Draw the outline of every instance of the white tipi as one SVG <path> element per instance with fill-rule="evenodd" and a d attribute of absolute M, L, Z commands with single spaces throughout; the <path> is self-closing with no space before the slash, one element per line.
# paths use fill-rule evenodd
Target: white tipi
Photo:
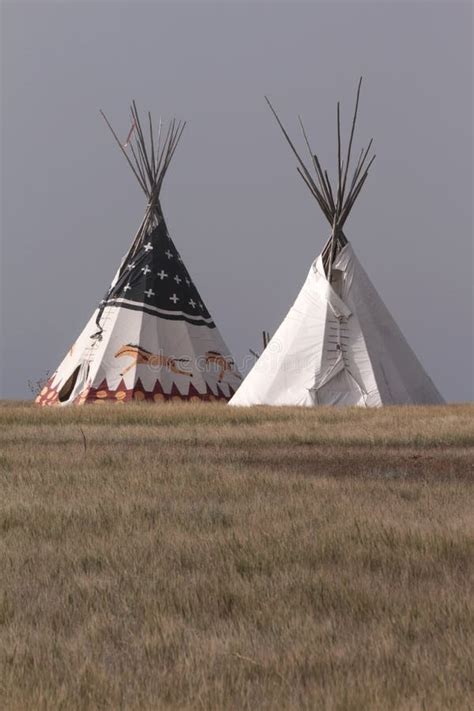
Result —
<path fill-rule="evenodd" d="M 163 180 L 180 138 L 185 124 L 172 120 L 165 133 L 160 122 L 155 143 L 151 115 L 147 116 L 148 140 L 142 128 L 134 101 L 131 107 L 132 127 L 126 142 L 123 146 L 103 113 L 105 119 L 148 201 L 143 221 L 109 289 L 83 331 L 35 401 L 41 405 L 60 405 L 141 400 L 160 402 L 168 400 L 229 400 L 240 382 L 240 377 L 230 353 L 213 321 L 168 233 L 160 203 L 160 192 Z"/>
<path fill-rule="evenodd" d="M 306 280 L 293 306 L 229 404 L 243 406 L 262 404 L 273 405 L 349 405 L 367 407 L 395 404 L 440 404 L 443 399 L 418 360 L 363 269 L 343 232 L 343 226 L 367 177 L 369 168 L 375 157 L 368 159 L 372 140 L 367 149 L 361 151 L 351 179 L 348 175 L 361 86 L 360 80 L 345 164 L 341 157 L 339 103 L 337 110 L 338 136 L 338 185 L 335 193 L 317 156 L 312 152 L 301 120 L 301 128 L 310 153 L 316 176 L 315 180 L 301 159 L 272 106 L 268 102 L 300 165 L 298 170 L 332 227 L 331 235 L 322 253 L 311 266 Z"/>

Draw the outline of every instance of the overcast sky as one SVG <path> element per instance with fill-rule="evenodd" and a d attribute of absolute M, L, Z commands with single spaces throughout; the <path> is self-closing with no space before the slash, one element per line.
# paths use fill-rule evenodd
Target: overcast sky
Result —
<path fill-rule="evenodd" d="M 347 130 L 358 76 L 364 76 L 356 149 L 373 135 L 377 159 L 345 230 L 372 281 L 443 396 L 450 401 L 467 400 L 473 396 L 472 203 L 472 4 L 457 2 L 230 2 L 22 2 L 2 3 L 2 192 L 1 357 L 2 397 L 29 398 L 28 382 L 54 370 L 103 295 L 143 215 L 144 197 L 98 113 L 103 107 L 123 137 L 129 129 L 127 106 L 132 98 L 159 118 L 175 115 L 189 122 L 166 180 L 162 201 L 170 233 L 222 334 L 239 363 L 250 348 L 260 349 L 262 328 L 273 332 L 288 310 L 327 237 L 328 227 L 297 173 L 295 163 L 263 99 L 268 93 L 293 134 L 297 132 L 297 114 L 302 113 L 317 152 L 333 168 L 336 156 L 335 129 L 336 102 L 340 97 Z"/>

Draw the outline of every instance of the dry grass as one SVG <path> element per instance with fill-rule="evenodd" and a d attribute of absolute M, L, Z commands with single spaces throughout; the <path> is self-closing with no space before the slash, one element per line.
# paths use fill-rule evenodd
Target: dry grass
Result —
<path fill-rule="evenodd" d="M 0 408 L 0 708 L 10 711 L 21 709 L 270 709 L 458 711 L 474 707 L 471 660 L 472 622 L 472 541 L 473 407 L 465 406 L 429 408 L 388 408 L 380 411 L 264 409 L 238 410 L 217 405 L 115 406 L 43 410 L 5 403 Z"/>

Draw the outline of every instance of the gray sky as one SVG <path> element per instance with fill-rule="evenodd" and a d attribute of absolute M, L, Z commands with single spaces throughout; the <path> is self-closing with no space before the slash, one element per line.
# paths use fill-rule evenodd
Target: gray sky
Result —
<path fill-rule="evenodd" d="M 233 355 L 240 361 L 251 347 L 261 349 L 261 329 L 274 331 L 290 307 L 327 236 L 329 228 L 296 172 L 295 162 L 262 98 L 268 93 L 292 133 L 297 133 L 297 113 L 303 114 L 315 148 L 332 168 L 335 164 L 335 106 L 340 97 L 346 129 L 360 73 L 364 81 L 356 148 L 374 135 L 377 160 L 345 229 L 362 263 L 410 343 L 445 398 L 453 401 L 473 398 L 472 201 L 472 5 L 459 2 L 213 2 L 15 2 L 2 4 L 2 194 L 1 355 L 2 397 L 30 397 L 27 382 L 54 370 L 107 288 L 143 214 L 145 199 L 98 114 L 102 107 L 124 137 L 129 127 L 127 108 L 131 97 L 158 116 L 184 118 L 189 122 L 165 183 L 162 201 L 170 232 Z"/>

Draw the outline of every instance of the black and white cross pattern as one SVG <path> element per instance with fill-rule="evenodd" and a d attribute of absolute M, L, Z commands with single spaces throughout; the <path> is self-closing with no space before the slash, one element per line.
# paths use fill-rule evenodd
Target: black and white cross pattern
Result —
<path fill-rule="evenodd" d="M 122 268 L 121 275 L 108 294 L 106 304 L 142 311 L 168 319 L 186 321 L 193 324 L 215 327 L 211 317 L 200 296 L 185 266 L 168 233 L 165 222 L 162 218 L 159 223 L 145 239 L 139 250 Z"/>

